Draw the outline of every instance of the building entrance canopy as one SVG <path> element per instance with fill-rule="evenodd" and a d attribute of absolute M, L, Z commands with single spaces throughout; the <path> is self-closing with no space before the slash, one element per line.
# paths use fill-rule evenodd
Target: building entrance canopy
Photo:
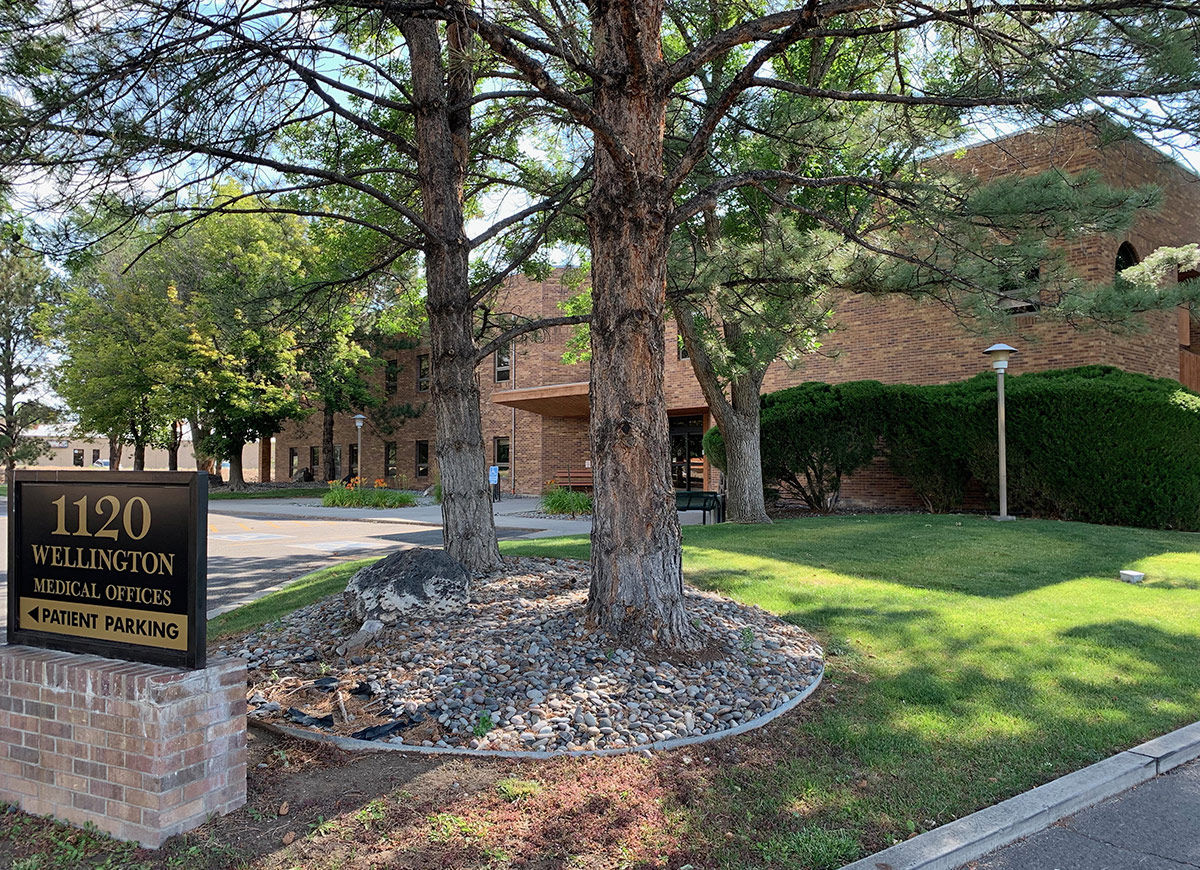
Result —
<path fill-rule="evenodd" d="M 589 413 L 588 382 L 573 383 L 495 391 L 492 395 L 493 403 L 532 412 L 546 417 L 567 417 L 586 418 Z"/>

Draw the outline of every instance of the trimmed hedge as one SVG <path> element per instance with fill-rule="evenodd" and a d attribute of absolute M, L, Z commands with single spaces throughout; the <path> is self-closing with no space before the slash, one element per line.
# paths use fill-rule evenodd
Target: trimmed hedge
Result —
<path fill-rule="evenodd" d="M 760 441 L 764 478 L 779 481 L 782 488 L 801 498 L 813 511 L 828 512 L 836 507 L 842 477 L 851 474 L 872 462 L 883 422 L 879 411 L 885 386 L 873 380 L 835 385 L 810 382 L 762 397 Z"/>
<path fill-rule="evenodd" d="M 1124 372 L 1112 367 L 1094 366 L 1010 377 L 1006 381 L 1009 500 L 1016 508 L 1037 514 L 1098 523 L 1187 530 L 1200 530 L 1200 397 L 1173 381 Z M 993 492 L 997 490 L 996 435 L 978 444 L 971 457 L 971 472 Z M 992 387 L 991 403 L 983 403 L 995 422 L 994 375 L 968 380 L 966 388 Z"/>
<path fill-rule="evenodd" d="M 1173 380 L 1152 378 L 1106 366 L 1085 367 L 1012 376 L 1006 378 L 1009 504 L 1016 511 L 1088 522 L 1200 531 L 1200 397 Z M 763 396 L 761 438 L 765 478 L 777 480 L 815 510 L 831 510 L 836 504 L 841 478 L 866 466 L 879 452 L 887 457 L 890 467 L 909 482 L 931 512 L 949 511 L 961 505 L 969 481 L 975 477 L 994 498 L 997 488 L 996 390 L 994 374 L 985 372 L 967 381 L 939 386 L 883 385 L 870 380 L 836 385 L 811 383 Z M 713 461 L 724 447 L 714 429 L 705 436 L 705 451 Z"/>

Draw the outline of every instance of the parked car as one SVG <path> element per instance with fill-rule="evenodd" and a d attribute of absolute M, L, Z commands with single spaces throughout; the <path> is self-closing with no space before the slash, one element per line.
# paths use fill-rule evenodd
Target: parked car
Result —
<path fill-rule="evenodd" d="M 100 459 L 93 462 L 92 465 L 95 468 L 110 469 L 110 460 L 106 459 Z"/>

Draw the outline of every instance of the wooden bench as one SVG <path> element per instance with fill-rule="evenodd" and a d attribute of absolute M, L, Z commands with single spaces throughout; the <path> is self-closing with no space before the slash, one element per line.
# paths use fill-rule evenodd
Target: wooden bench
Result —
<path fill-rule="evenodd" d="M 707 525 L 710 512 L 714 514 L 716 523 L 724 522 L 724 498 L 718 492 L 675 490 L 677 510 L 681 512 L 696 510 L 703 511 L 703 523 Z"/>
<path fill-rule="evenodd" d="M 555 485 L 571 490 L 576 489 L 593 490 L 593 472 L 591 468 L 568 468 L 554 472 L 553 478 Z"/>

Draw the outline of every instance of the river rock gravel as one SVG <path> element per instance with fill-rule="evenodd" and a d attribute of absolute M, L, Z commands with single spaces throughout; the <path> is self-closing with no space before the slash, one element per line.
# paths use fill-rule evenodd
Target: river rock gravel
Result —
<path fill-rule="evenodd" d="M 821 672 L 822 650 L 810 635 L 762 609 L 685 585 L 687 613 L 708 641 L 706 653 L 690 662 L 614 645 L 603 632 L 586 628 L 583 611 L 590 577 L 587 562 L 507 557 L 502 571 L 474 578 L 470 602 L 462 612 L 447 615 L 415 614 L 372 635 L 365 645 L 346 642 L 360 632 L 343 594 L 332 596 L 247 634 L 224 639 L 213 651 L 244 657 L 249 662 L 248 715 L 258 719 L 313 726 L 321 732 L 414 745 L 493 750 L 592 750 L 637 747 L 675 738 L 716 734 L 764 715 L 809 688 Z"/>

